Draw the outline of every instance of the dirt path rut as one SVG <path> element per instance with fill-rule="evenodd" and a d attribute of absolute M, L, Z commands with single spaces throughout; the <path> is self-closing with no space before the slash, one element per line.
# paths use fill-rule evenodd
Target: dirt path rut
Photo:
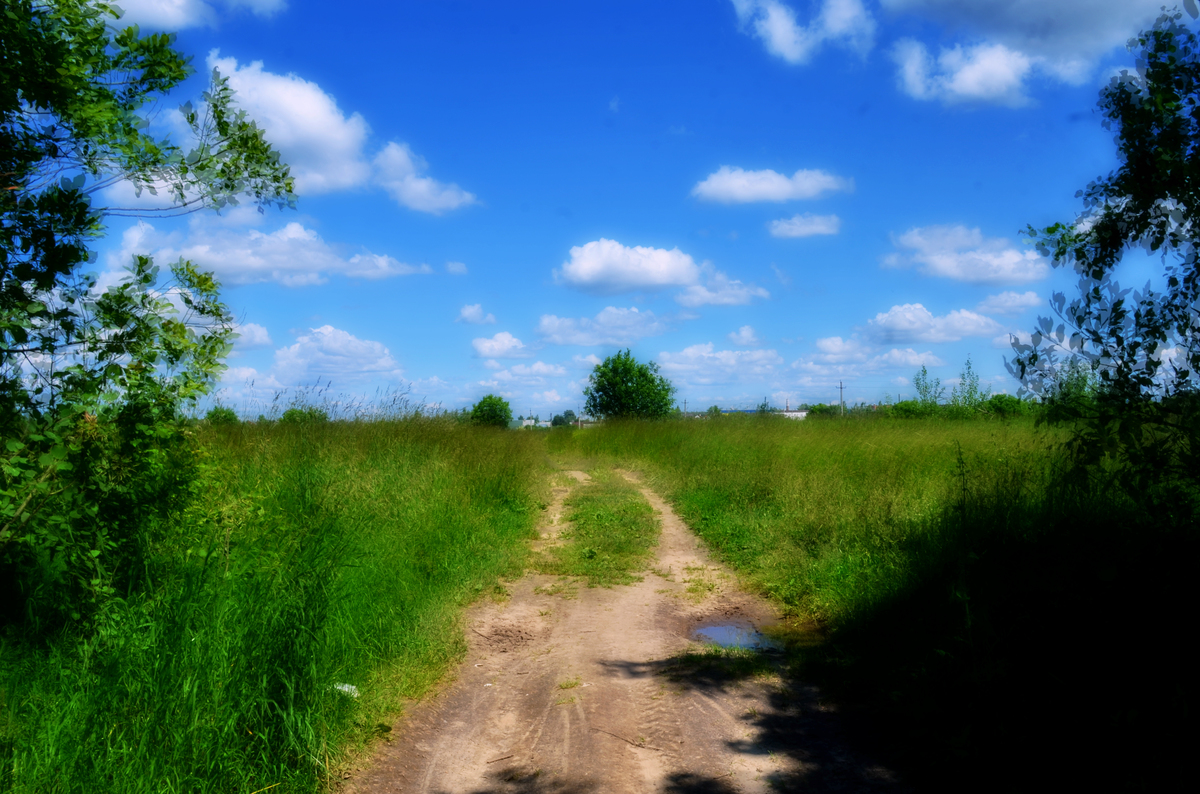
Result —
<path fill-rule="evenodd" d="M 776 619 L 769 604 L 738 590 L 730 574 L 714 564 L 691 532 L 658 495 L 641 486 L 644 497 L 661 516 L 662 534 L 652 571 L 640 583 L 608 589 L 566 586 L 559 578 L 532 574 L 510 586 L 511 598 L 504 603 L 478 603 L 467 615 L 469 653 L 456 681 L 437 696 L 415 707 L 396 732 L 397 739 L 380 749 L 369 769 L 356 774 L 346 790 L 358 794 L 397 792 L 461 794 L 491 792 L 715 792 L 900 790 L 889 771 L 864 759 L 848 742 L 836 709 L 821 702 L 818 691 L 783 680 L 767 666 L 751 675 L 731 676 L 687 664 L 686 652 L 700 647 L 688 638 L 695 626 L 714 618 L 760 625 Z M 570 488 L 555 488 L 540 543 L 553 543 L 563 527 L 563 502 Z M 581 472 L 569 472 L 579 482 L 588 477 Z"/>

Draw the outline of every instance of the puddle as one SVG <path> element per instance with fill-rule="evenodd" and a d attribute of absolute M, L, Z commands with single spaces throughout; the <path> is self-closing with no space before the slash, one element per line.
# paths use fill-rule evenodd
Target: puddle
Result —
<path fill-rule="evenodd" d="M 775 650 L 780 649 L 780 645 L 759 632 L 749 622 L 735 621 L 700 625 L 692 631 L 692 640 L 717 645 L 728 648 Z"/>

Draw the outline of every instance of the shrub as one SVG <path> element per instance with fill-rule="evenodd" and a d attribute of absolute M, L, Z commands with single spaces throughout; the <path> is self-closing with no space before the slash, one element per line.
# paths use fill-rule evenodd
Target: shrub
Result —
<path fill-rule="evenodd" d="M 282 424 L 316 424 L 328 422 L 328 414 L 322 409 L 310 406 L 299 406 L 286 409 L 278 421 Z"/>
<path fill-rule="evenodd" d="M 228 407 L 218 405 L 209 410 L 204 418 L 209 425 L 222 426 L 235 425 L 239 423 L 239 418 L 235 411 Z"/>
<path fill-rule="evenodd" d="M 1011 395 L 1003 394 L 995 394 L 986 403 L 986 410 L 997 416 L 1004 417 L 1010 417 L 1022 415 L 1027 412 L 1029 405 L 1020 399 Z"/>

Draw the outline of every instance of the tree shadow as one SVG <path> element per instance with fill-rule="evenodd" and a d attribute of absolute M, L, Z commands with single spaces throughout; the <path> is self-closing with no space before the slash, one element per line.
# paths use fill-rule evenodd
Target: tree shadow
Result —
<path fill-rule="evenodd" d="M 489 783 L 482 788 L 473 789 L 469 794 L 603 794 L 597 782 L 578 778 L 544 774 L 539 770 L 533 770 L 517 765 L 499 768 L 488 775 Z M 461 794 L 458 792 L 445 792 L 442 794 Z"/>
<path fill-rule="evenodd" d="M 728 696 L 748 682 L 768 676 L 778 683 L 766 689 L 767 707 L 743 718 L 754 738 L 728 741 L 726 747 L 743 756 L 781 755 L 792 760 L 792 771 L 764 776 L 773 789 L 782 791 L 829 792 L 858 791 L 900 792 L 909 790 L 890 769 L 877 760 L 882 752 L 865 710 L 840 708 L 825 697 L 820 688 L 796 676 L 795 655 L 710 646 L 703 650 L 643 663 L 612 661 L 605 665 L 627 677 L 661 676 L 682 689 L 680 693 L 695 692 L 710 697 Z M 673 773 L 666 779 L 666 792 L 721 794 L 738 790 L 731 778 L 701 775 L 690 771 Z"/>

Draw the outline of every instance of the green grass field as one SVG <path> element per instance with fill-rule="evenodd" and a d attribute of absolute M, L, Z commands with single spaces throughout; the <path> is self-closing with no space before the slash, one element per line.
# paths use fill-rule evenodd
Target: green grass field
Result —
<path fill-rule="evenodd" d="M 15 792 L 252 792 L 277 784 L 276 791 L 320 791 L 331 773 L 395 718 L 399 704 L 426 691 L 464 651 L 457 622 L 462 607 L 497 585 L 498 578 L 522 573 L 538 509 L 537 494 L 545 479 L 538 437 L 423 420 L 393 422 L 234 426 L 203 431 L 207 473 L 193 504 L 155 548 L 156 587 L 121 600 L 100 634 L 83 647 L 72 634 L 32 641 L 11 631 L 0 646 L 0 790 Z"/>
<path fill-rule="evenodd" d="M 0 792 L 232 792 L 328 790 L 331 776 L 383 732 L 406 700 L 425 693 L 462 655 L 461 611 L 476 598 L 503 594 L 503 582 L 529 567 L 600 587 L 630 581 L 649 558 L 659 530 L 650 507 L 613 467 L 637 468 L 744 583 L 785 607 L 805 639 L 790 650 L 790 676 L 819 682 L 847 704 L 867 707 L 881 752 L 920 789 L 997 790 L 1049 786 L 1161 791 L 1187 754 L 1185 725 L 1197 700 L 1185 646 L 1192 622 L 1196 527 L 1184 505 L 1165 500 L 1153 510 L 1114 490 L 1065 487 L 1058 445 L 1065 434 L 1023 422 L 920 420 L 791 421 L 730 417 L 535 433 L 482 430 L 439 420 L 241 425 L 200 429 L 204 473 L 193 499 L 145 557 L 151 587 L 114 598 L 92 632 L 42 636 L 12 624 L 0 638 Z M 568 503 L 571 538 L 534 558 L 528 550 L 553 471 L 546 456 L 592 469 L 595 482 L 575 487 Z"/>

